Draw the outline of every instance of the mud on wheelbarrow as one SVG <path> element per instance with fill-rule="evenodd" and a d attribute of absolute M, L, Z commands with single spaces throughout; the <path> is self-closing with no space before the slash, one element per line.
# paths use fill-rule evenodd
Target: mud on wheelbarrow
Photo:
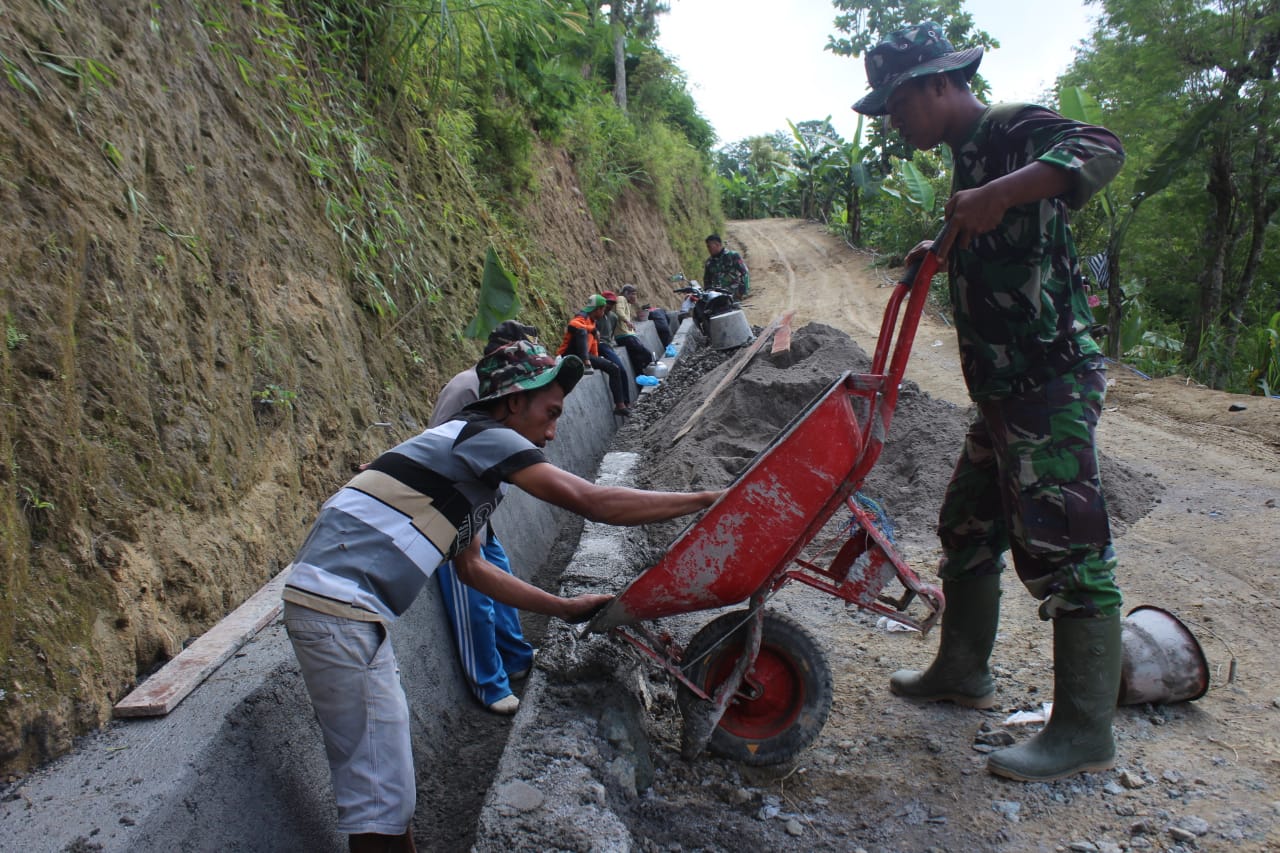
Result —
<path fill-rule="evenodd" d="M 708 746 L 714 753 L 755 766 L 787 762 L 815 740 L 825 724 L 832 703 L 832 679 L 824 650 L 803 624 L 765 608 L 768 599 L 794 581 L 925 632 L 940 618 L 945 603 L 939 589 L 923 583 L 901 558 L 856 494 L 879 456 L 892 419 L 904 370 L 938 259 L 932 250 L 896 285 L 887 305 L 870 373 L 841 375 L 784 428 L 704 515 L 686 528 L 658 563 L 638 575 L 584 630 L 608 634 L 636 649 L 676 678 L 684 724 L 681 753 L 690 760 Z M 745 601 L 748 607 L 724 613 L 699 630 L 683 649 L 667 632 L 645 624 L 664 617 L 738 605 Z M 834 534 L 827 524 L 844 508 L 851 516 Z"/>

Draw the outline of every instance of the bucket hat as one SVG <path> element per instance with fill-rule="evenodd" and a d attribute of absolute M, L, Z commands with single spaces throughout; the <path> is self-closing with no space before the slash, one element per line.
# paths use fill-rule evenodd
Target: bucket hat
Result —
<path fill-rule="evenodd" d="M 866 75 L 872 91 L 854 104 L 852 109 L 863 114 L 877 116 L 886 114 L 886 103 L 895 90 L 904 82 L 920 77 L 959 69 L 963 71 L 967 81 L 973 77 L 982 58 L 983 48 L 975 47 L 960 51 L 955 50 L 937 23 L 927 21 L 923 23 L 894 31 L 865 55 Z"/>
<path fill-rule="evenodd" d="M 580 358 L 570 355 L 558 360 L 543 347 L 528 341 L 519 341 L 500 348 L 482 358 L 475 367 L 479 378 L 479 398 L 466 408 L 470 408 L 519 392 L 541 388 L 554 381 L 560 384 L 566 395 L 571 392 L 583 375 L 584 367 Z"/>
<path fill-rule="evenodd" d="M 536 339 L 538 332 L 537 327 L 520 323 L 513 320 L 509 320 L 501 323 L 490 332 L 484 352 L 488 354 L 501 347 L 517 341 Z"/>

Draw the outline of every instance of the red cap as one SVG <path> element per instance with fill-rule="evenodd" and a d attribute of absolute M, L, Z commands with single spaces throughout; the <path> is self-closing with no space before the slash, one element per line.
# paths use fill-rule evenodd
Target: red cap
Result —
<path fill-rule="evenodd" d="M 618 298 L 614 291 L 606 290 L 601 293 L 606 302 L 617 302 Z"/>

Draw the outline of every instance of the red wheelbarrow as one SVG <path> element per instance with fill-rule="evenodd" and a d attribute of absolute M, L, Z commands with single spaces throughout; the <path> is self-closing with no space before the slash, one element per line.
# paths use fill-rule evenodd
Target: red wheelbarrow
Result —
<path fill-rule="evenodd" d="M 787 762 L 816 739 L 829 716 L 833 683 L 824 651 L 803 625 L 764 606 L 773 595 L 794 580 L 926 633 L 941 615 L 945 603 L 939 589 L 923 583 L 901 558 L 856 494 L 878 458 L 889 429 L 916 330 L 939 259 L 932 250 L 895 287 L 887 306 L 869 373 L 841 375 L 782 430 L 704 515 L 680 534 L 662 560 L 639 575 L 587 625 L 586 632 L 606 632 L 639 650 L 676 678 L 683 719 L 682 755 L 691 760 L 708 746 L 716 754 L 755 766 Z M 648 620 L 735 605 L 747 601 L 749 606 L 719 616 L 701 629 L 683 649 L 666 633 L 644 625 Z M 845 507 L 853 516 L 834 533 L 823 529 Z"/>

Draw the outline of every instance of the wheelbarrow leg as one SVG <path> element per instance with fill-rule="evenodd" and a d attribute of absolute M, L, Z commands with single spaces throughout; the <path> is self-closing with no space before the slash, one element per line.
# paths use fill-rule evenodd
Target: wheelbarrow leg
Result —
<path fill-rule="evenodd" d="M 746 675 L 755 664 L 760 652 L 765 612 L 763 595 L 758 593 L 751 598 L 751 614 L 742 656 L 737 661 L 730 675 L 714 694 L 713 701 L 699 699 L 689 704 L 684 710 L 681 755 L 686 760 L 693 760 L 705 749 L 734 696 L 740 688 Z"/>

